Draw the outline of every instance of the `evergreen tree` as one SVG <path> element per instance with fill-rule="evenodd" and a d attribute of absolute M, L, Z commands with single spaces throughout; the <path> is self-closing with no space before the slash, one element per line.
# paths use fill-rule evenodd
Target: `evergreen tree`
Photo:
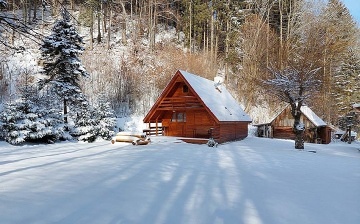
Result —
<path fill-rule="evenodd" d="M 333 99 L 333 90 L 331 87 L 336 80 L 335 76 L 338 76 L 337 72 L 342 70 L 342 66 L 344 63 L 344 58 L 349 58 L 349 51 L 356 41 L 358 37 L 358 29 L 355 22 L 346 6 L 339 0 L 330 0 L 321 15 L 323 30 L 321 31 L 323 43 L 321 56 L 318 58 L 322 57 L 323 76 L 322 81 L 323 83 L 321 95 L 321 101 L 323 108 L 322 114 L 324 114 L 328 122 L 334 122 L 337 120 L 338 114 L 336 103 Z"/>
<path fill-rule="evenodd" d="M 83 66 L 78 56 L 82 53 L 84 49 L 81 45 L 83 42 L 82 38 L 78 33 L 74 25 L 71 24 L 69 12 L 63 9 L 62 14 L 62 19 L 56 22 L 52 30 L 52 34 L 44 39 L 41 48 L 43 62 L 44 60 L 43 74 L 47 77 L 39 81 L 40 88 L 47 86 L 63 100 L 64 104 L 64 122 L 67 123 L 67 102 L 69 101 L 75 104 L 81 104 L 86 103 L 85 97 L 79 85 L 80 77 L 88 77 L 89 75 Z"/>
<path fill-rule="evenodd" d="M 39 98 L 35 90 L 27 87 L 22 92 L 22 97 L 15 101 L 7 104 L 1 114 L 0 119 L 0 123 L 2 123 L 3 136 L 7 142 L 14 145 L 26 142 L 38 141 L 42 142 L 51 143 L 63 137 L 64 133 L 61 123 L 61 116 L 60 111 L 49 107 L 50 104 L 43 98 Z"/>
<path fill-rule="evenodd" d="M 78 140 L 83 141 L 91 142 L 95 141 L 98 136 L 106 140 L 110 140 L 114 134 L 114 130 L 116 122 L 116 119 L 114 113 L 111 108 L 109 103 L 104 101 L 102 96 L 101 98 L 96 106 L 92 107 L 84 103 L 75 113 L 71 113 L 71 117 L 74 122 L 74 127 L 70 130 L 70 134 L 78 139 Z"/>
<path fill-rule="evenodd" d="M 351 110 L 354 103 L 360 102 L 360 59 L 351 49 L 344 58 L 339 70 L 334 76 L 333 88 L 332 89 L 335 103 L 338 108 L 339 115 L 344 115 Z"/>
<path fill-rule="evenodd" d="M 105 101 L 103 95 L 102 95 L 99 100 L 97 105 L 95 109 L 96 113 L 96 117 L 98 124 L 98 136 L 102 137 L 103 139 L 110 140 L 115 133 L 114 134 L 114 129 L 116 125 L 116 119 L 114 111 L 111 108 L 110 103 Z"/>
<path fill-rule="evenodd" d="M 71 118 L 74 123 L 70 130 L 70 134 L 78 140 L 88 142 L 92 142 L 96 140 L 97 136 L 97 122 L 94 116 L 95 112 L 96 111 L 92 108 L 91 108 L 89 104 L 82 104 L 75 109 L 77 110 L 72 110 L 70 113 Z"/>

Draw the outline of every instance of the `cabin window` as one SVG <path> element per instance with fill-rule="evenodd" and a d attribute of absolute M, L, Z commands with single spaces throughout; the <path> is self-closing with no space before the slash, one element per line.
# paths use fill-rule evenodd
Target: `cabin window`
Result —
<path fill-rule="evenodd" d="M 188 86 L 187 85 L 183 85 L 183 93 L 188 93 L 189 91 Z"/>
<path fill-rule="evenodd" d="M 182 112 L 173 112 L 171 121 L 174 122 L 186 122 L 186 113 Z"/>

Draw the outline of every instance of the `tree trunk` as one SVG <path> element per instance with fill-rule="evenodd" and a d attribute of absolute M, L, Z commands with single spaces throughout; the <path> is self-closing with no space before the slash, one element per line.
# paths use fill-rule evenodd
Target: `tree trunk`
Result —
<path fill-rule="evenodd" d="M 295 130 L 295 149 L 302 150 L 304 150 L 304 131 L 302 130 Z"/>
<path fill-rule="evenodd" d="M 125 46 L 127 44 L 126 33 L 127 26 L 126 25 L 126 19 L 127 17 L 125 5 L 123 1 L 121 1 L 122 11 L 122 18 L 123 16 L 122 21 L 122 44 Z M 139 18 L 139 24 L 141 23 Z"/>
<path fill-rule="evenodd" d="M 192 1 L 190 1 L 189 6 L 189 43 L 190 55 L 192 52 Z"/>
<path fill-rule="evenodd" d="M 107 31 L 107 23 L 106 19 L 107 21 L 108 7 L 106 2 L 105 4 L 102 0 L 101 6 L 101 10 L 103 13 L 103 27 L 102 32 L 103 30 L 103 35 L 105 38 L 105 34 Z"/>
<path fill-rule="evenodd" d="M 27 4 L 26 0 L 24 0 L 22 1 L 23 5 L 22 10 L 23 22 L 26 23 L 27 23 Z"/>
<path fill-rule="evenodd" d="M 229 70 L 228 66 L 229 58 L 230 40 L 229 34 L 231 29 L 230 17 L 226 21 L 226 30 L 225 47 L 225 78 L 226 82 L 229 82 Z M 230 11 L 229 7 L 227 10 Z M 228 4 L 229 6 L 229 3 Z"/>
<path fill-rule="evenodd" d="M 67 124 L 68 123 L 67 114 L 68 113 L 67 108 L 67 101 L 64 97 L 63 105 L 64 109 L 63 107 L 64 111 L 64 123 Z"/>
<path fill-rule="evenodd" d="M 110 13 L 109 11 L 109 24 L 107 36 L 107 48 L 109 51 L 111 44 L 110 45 L 111 38 L 111 33 L 112 17 L 112 10 L 110 5 L 109 9 Z"/>
<path fill-rule="evenodd" d="M 34 0 L 33 3 L 33 21 L 36 22 L 37 18 L 38 3 L 38 0 Z"/>
<path fill-rule="evenodd" d="M 283 60 L 282 56 L 283 46 L 283 18 L 282 5 L 282 1 L 279 1 L 279 7 L 280 23 L 279 27 L 280 29 L 280 44 L 279 55 L 280 69 L 283 69 Z"/>
<path fill-rule="evenodd" d="M 97 12 L 97 28 L 98 32 L 97 39 L 97 43 L 101 43 L 101 13 L 100 8 Z"/>
<path fill-rule="evenodd" d="M 304 150 L 304 132 L 305 128 L 300 119 L 301 117 L 301 110 L 302 102 L 294 102 L 290 104 L 291 106 L 291 112 L 294 119 L 293 132 L 294 130 L 295 136 L 295 149 L 302 150 Z"/>
<path fill-rule="evenodd" d="M 93 50 L 93 42 L 94 38 L 93 34 L 94 30 L 94 11 L 92 7 L 91 6 L 90 21 L 90 50 Z"/>
<path fill-rule="evenodd" d="M 215 24 L 214 18 L 214 14 L 213 14 L 214 12 L 212 7 L 211 9 L 211 13 L 210 30 L 210 51 L 211 63 L 213 62 L 214 56 L 214 22 Z"/>

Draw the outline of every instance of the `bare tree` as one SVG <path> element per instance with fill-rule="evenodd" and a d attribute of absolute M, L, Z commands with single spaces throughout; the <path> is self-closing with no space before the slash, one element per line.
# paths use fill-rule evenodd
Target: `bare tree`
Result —
<path fill-rule="evenodd" d="M 10 44 L 6 39 L 5 35 L 3 34 L 8 33 L 12 35 L 10 36 L 14 36 L 16 32 L 17 33 L 24 37 L 25 37 L 39 44 L 41 44 L 39 40 L 43 37 L 40 33 L 36 32 L 33 28 L 26 23 L 20 18 L 15 14 L 10 13 L 6 11 L 2 11 L 3 7 L 5 10 L 8 6 L 8 2 L 4 0 L 0 0 L 0 44 L 1 44 L 9 48 L 12 48 L 18 50 L 22 50 L 25 48 L 23 47 L 17 47 L 13 46 L 13 39 Z"/>
<path fill-rule="evenodd" d="M 297 69 L 293 67 L 288 67 L 282 70 L 277 70 L 273 68 L 269 68 L 273 78 L 264 81 L 265 84 L 270 94 L 278 98 L 280 101 L 285 102 L 290 104 L 292 117 L 294 118 L 293 130 L 295 134 L 295 149 L 304 150 L 304 141 L 303 137 L 304 131 L 304 125 L 301 121 L 301 108 L 306 100 L 312 96 L 319 89 L 320 81 L 316 79 L 316 74 L 319 70 L 319 68 L 311 70 L 303 71 Z"/>

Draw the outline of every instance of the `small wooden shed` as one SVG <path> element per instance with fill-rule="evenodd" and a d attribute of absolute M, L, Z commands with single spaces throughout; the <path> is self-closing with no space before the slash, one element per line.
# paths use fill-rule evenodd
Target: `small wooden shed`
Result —
<path fill-rule="evenodd" d="M 264 137 L 284 139 L 295 139 L 295 135 L 293 129 L 294 120 L 291 114 L 291 108 L 289 104 L 273 119 L 268 123 L 253 125 L 257 127 L 257 135 L 260 137 Z M 305 124 L 304 142 L 327 144 L 331 142 L 331 133 L 332 129 L 320 118 L 307 106 L 303 106 L 300 108 L 302 113 L 301 122 Z"/>
<path fill-rule="evenodd" d="M 238 103 L 226 89 L 224 85 L 181 70 L 178 70 L 175 74 L 143 120 L 144 122 L 149 124 L 149 130 L 155 123 L 156 133 L 161 133 L 166 136 L 174 136 L 192 138 L 208 138 L 212 136 L 218 143 L 240 139 L 247 137 L 248 131 L 248 125 L 252 120 L 244 111 Z"/>

